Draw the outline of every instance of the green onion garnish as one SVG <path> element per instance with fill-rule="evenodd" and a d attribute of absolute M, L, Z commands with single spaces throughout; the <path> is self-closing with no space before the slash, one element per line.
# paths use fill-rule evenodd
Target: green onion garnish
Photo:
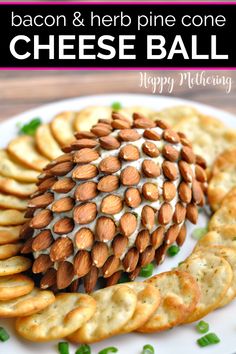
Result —
<path fill-rule="evenodd" d="M 111 107 L 113 111 L 117 111 L 123 108 L 122 107 L 122 106 L 120 102 L 113 102 L 111 106 Z"/>
<path fill-rule="evenodd" d="M 142 277 L 146 277 L 144 278 L 150 277 L 153 273 L 154 265 L 151 263 L 141 268 L 141 270 L 139 274 Z"/>
<path fill-rule="evenodd" d="M 173 245 L 169 247 L 167 251 L 168 255 L 172 257 L 178 254 L 180 250 L 179 246 L 175 245 Z"/>
<path fill-rule="evenodd" d="M 0 327 L 0 341 L 4 342 L 8 340 L 10 337 L 6 330 L 2 327 Z"/>
<path fill-rule="evenodd" d="M 58 345 L 58 350 L 60 354 L 69 354 L 69 343 L 67 342 L 59 342 Z"/>
<path fill-rule="evenodd" d="M 24 134 L 31 135 L 31 136 L 35 135 L 37 129 L 41 124 L 42 123 L 40 118 L 34 118 L 28 123 L 20 127 L 19 133 Z"/>
<path fill-rule="evenodd" d="M 197 342 L 199 346 L 204 347 L 209 345 L 216 344 L 220 342 L 220 340 L 216 334 L 214 333 L 209 333 L 204 336 L 198 339 Z"/>
<path fill-rule="evenodd" d="M 197 240 L 199 240 L 206 234 L 208 230 L 207 227 L 203 227 L 201 228 L 196 228 L 192 233 L 192 237 Z"/>
<path fill-rule="evenodd" d="M 198 332 L 203 334 L 208 332 L 209 330 L 209 325 L 208 323 L 204 321 L 200 321 L 196 326 L 196 328 Z"/>
<path fill-rule="evenodd" d="M 118 349 L 115 347 L 108 347 L 106 348 L 102 349 L 104 350 L 99 351 L 99 353 L 97 354 L 107 354 L 114 353 L 118 352 Z"/>
<path fill-rule="evenodd" d="M 121 276 L 121 277 L 118 282 L 119 283 L 123 283 L 130 282 L 130 279 L 127 273 L 123 273 Z"/>
<path fill-rule="evenodd" d="M 148 344 L 144 346 L 141 354 L 154 354 L 155 352 L 153 346 L 149 344 Z"/>
<path fill-rule="evenodd" d="M 90 346 L 89 346 L 85 344 L 81 345 L 76 351 L 75 354 L 91 354 L 91 351 Z"/>

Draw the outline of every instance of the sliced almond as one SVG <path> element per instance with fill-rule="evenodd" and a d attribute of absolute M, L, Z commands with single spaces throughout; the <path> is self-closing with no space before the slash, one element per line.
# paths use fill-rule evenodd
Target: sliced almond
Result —
<path fill-rule="evenodd" d="M 137 185 L 139 182 L 141 177 L 140 174 L 136 168 L 132 166 L 125 167 L 122 171 L 120 176 L 121 182 L 123 185 L 128 186 Z"/>
<path fill-rule="evenodd" d="M 67 237 L 59 237 L 61 238 L 57 238 L 56 240 L 52 245 L 50 249 L 50 258 L 53 262 L 57 261 L 61 261 L 64 260 L 73 254 L 73 249 L 74 251 L 72 240 Z"/>
<path fill-rule="evenodd" d="M 87 224 L 91 222 L 96 218 L 97 212 L 96 204 L 94 203 L 86 203 L 75 207 L 74 212 L 74 221 L 79 224 Z"/>
<path fill-rule="evenodd" d="M 50 168 L 50 174 L 54 176 L 64 176 L 72 170 L 74 166 L 74 163 L 67 161 L 68 162 L 63 162 L 56 165 Z"/>
<path fill-rule="evenodd" d="M 123 129 L 125 130 L 121 130 L 118 135 L 121 140 L 124 141 L 128 142 L 131 141 L 135 141 L 139 140 L 141 136 L 140 135 L 136 130 L 132 129 Z"/>
<path fill-rule="evenodd" d="M 169 201 L 173 200 L 176 195 L 177 192 L 176 189 L 175 185 L 171 182 L 169 181 L 165 181 L 163 185 L 163 194 L 164 200 L 169 202 Z"/>
<path fill-rule="evenodd" d="M 185 182 L 181 182 L 178 189 L 179 195 L 180 198 L 182 202 L 187 203 L 187 204 L 190 203 L 190 202 L 192 198 L 192 191 L 189 185 Z"/>
<path fill-rule="evenodd" d="M 33 240 L 32 245 L 32 250 L 35 251 L 39 251 L 47 249 L 52 243 L 54 240 L 52 235 L 50 231 L 51 230 L 44 230 L 37 234 L 38 235 L 31 240 Z"/>
<path fill-rule="evenodd" d="M 198 219 L 198 209 L 196 205 L 194 204 L 188 204 L 187 206 L 187 210 L 186 217 L 191 223 L 196 224 Z"/>
<path fill-rule="evenodd" d="M 75 199 L 79 201 L 86 201 L 92 199 L 96 197 L 98 193 L 97 189 L 97 185 L 95 182 L 89 181 L 87 182 L 79 184 L 75 191 Z"/>
<path fill-rule="evenodd" d="M 40 282 L 40 288 L 42 289 L 46 289 L 56 284 L 57 273 L 56 269 L 52 268 L 49 268 L 45 273 L 41 279 Z"/>
<path fill-rule="evenodd" d="M 166 225 L 171 221 L 173 212 L 172 207 L 170 204 L 165 202 L 165 204 L 164 202 L 159 210 L 158 216 L 158 220 L 161 225 Z"/>
<path fill-rule="evenodd" d="M 75 152 L 73 155 L 73 162 L 81 164 L 88 163 L 92 162 L 98 159 L 99 157 L 99 153 L 95 150 L 89 148 L 85 148 Z"/>
<path fill-rule="evenodd" d="M 56 201 L 52 204 L 51 209 L 52 211 L 58 213 L 67 212 L 73 209 L 74 205 L 74 199 L 70 197 L 67 197 L 60 199 Z"/>
<path fill-rule="evenodd" d="M 153 247 L 155 250 L 159 248 L 162 244 L 164 239 L 165 233 L 165 228 L 163 226 L 159 226 L 156 230 L 155 229 L 151 235 L 151 243 Z"/>
<path fill-rule="evenodd" d="M 168 128 L 169 129 L 165 129 L 163 133 L 163 138 L 167 141 L 173 144 L 175 144 L 180 142 L 180 138 L 178 134 L 174 131 L 172 129 Z"/>
<path fill-rule="evenodd" d="M 101 241 L 109 241 L 113 239 L 115 235 L 116 231 L 116 226 L 113 220 L 112 219 L 107 217 L 102 216 L 98 218 L 96 224 L 96 234 L 97 238 Z"/>
<path fill-rule="evenodd" d="M 177 161 L 179 157 L 179 151 L 174 148 L 173 146 L 169 145 L 164 145 L 163 150 L 162 148 L 162 153 L 164 157 L 168 160 L 172 162 Z"/>
<path fill-rule="evenodd" d="M 108 150 L 114 150 L 119 148 L 120 146 L 120 142 L 115 138 L 111 136 L 105 136 L 107 137 L 103 137 L 99 139 L 100 144 L 103 149 Z"/>
<path fill-rule="evenodd" d="M 136 146 L 129 144 L 127 145 L 126 145 L 120 149 L 119 156 L 122 160 L 129 161 L 134 161 L 139 159 L 140 155 L 139 153 L 139 149 Z"/>
<path fill-rule="evenodd" d="M 134 208 L 138 207 L 141 203 L 142 200 L 141 197 L 139 190 L 135 188 L 128 188 L 125 193 L 125 201 L 126 203 L 129 207 Z"/>
<path fill-rule="evenodd" d="M 138 250 L 134 247 L 130 249 L 129 250 L 126 254 L 123 260 L 122 261 L 123 266 L 126 272 L 132 272 L 136 267 L 138 263 L 139 259 L 139 254 Z"/>
<path fill-rule="evenodd" d="M 158 186 L 153 183 L 144 183 L 142 187 L 142 193 L 145 199 L 154 202 L 152 201 L 157 201 L 159 198 Z"/>
<path fill-rule="evenodd" d="M 94 236 L 92 231 L 88 228 L 81 228 L 80 230 L 76 232 L 75 237 L 75 242 L 76 246 L 79 250 L 82 249 L 87 249 L 92 247 L 94 242 Z"/>
<path fill-rule="evenodd" d="M 123 202 L 121 197 L 114 195 L 109 195 L 104 198 L 103 199 L 100 208 L 101 212 L 106 214 L 113 215 L 118 213 L 122 210 L 123 206 Z"/>
<path fill-rule="evenodd" d="M 103 242 L 96 242 L 93 247 L 91 252 L 91 256 L 94 264 L 97 268 L 101 268 L 103 266 L 107 259 L 109 254 L 109 252 L 107 244 Z"/>
<path fill-rule="evenodd" d="M 150 142 L 144 142 L 142 146 L 142 149 L 145 154 L 151 157 L 158 157 L 160 153 L 157 147 L 154 143 Z"/>
<path fill-rule="evenodd" d="M 102 268 L 103 277 L 105 278 L 109 277 L 118 270 L 118 269 L 120 265 L 120 259 L 112 255 L 106 261 Z"/>
<path fill-rule="evenodd" d="M 185 161 L 190 164 L 194 164 L 196 161 L 196 157 L 194 153 L 192 148 L 187 146 L 184 146 L 181 151 L 181 158 Z"/>
<path fill-rule="evenodd" d="M 150 235 L 148 231 L 146 230 L 141 230 L 138 234 L 135 241 L 135 245 L 137 249 L 140 253 L 142 253 L 150 243 Z"/>
<path fill-rule="evenodd" d="M 99 274 L 98 269 L 94 266 L 92 266 L 89 272 L 85 275 L 84 280 L 84 286 L 86 293 L 91 293 L 94 289 L 96 285 L 98 278 Z"/>
<path fill-rule="evenodd" d="M 159 176 L 161 171 L 159 165 L 157 165 L 154 161 L 150 160 L 144 160 L 142 164 L 142 168 L 144 175 L 150 178 L 155 178 Z"/>
<path fill-rule="evenodd" d="M 108 156 L 101 161 L 99 165 L 99 170 L 104 173 L 107 174 L 111 174 L 116 172 L 120 170 L 121 168 L 121 163 L 117 157 L 112 156 Z"/>
<path fill-rule="evenodd" d="M 176 164 L 172 162 L 168 161 L 164 161 L 162 165 L 163 172 L 165 176 L 166 177 L 170 180 L 176 180 L 179 174 Z"/>
<path fill-rule="evenodd" d="M 120 258 L 125 251 L 127 247 L 128 243 L 128 238 L 126 236 L 118 235 L 114 238 L 114 239 L 112 243 L 112 247 L 114 255 L 119 258 Z"/>
<path fill-rule="evenodd" d="M 145 205 L 142 210 L 141 217 L 141 219 L 142 225 L 150 231 L 154 227 L 155 219 L 155 213 L 152 207 Z"/>
<path fill-rule="evenodd" d="M 117 189 L 118 189 L 119 185 L 119 180 L 118 176 L 112 175 L 108 175 L 110 176 L 106 176 L 101 179 L 98 184 L 97 187 L 98 190 L 104 192 L 111 192 Z"/>
<path fill-rule="evenodd" d="M 57 270 L 57 288 L 60 289 L 64 289 L 69 286 L 73 279 L 74 275 L 74 269 L 73 264 L 67 261 L 61 261 L 63 262 L 59 262 Z"/>
<path fill-rule="evenodd" d="M 53 227 L 53 231 L 58 234 L 61 235 L 70 233 L 73 229 L 74 227 L 74 223 L 72 219 L 67 217 L 66 217 L 59 219 L 54 225 Z"/>
<path fill-rule="evenodd" d="M 184 223 L 181 228 L 177 237 L 176 242 L 179 245 L 177 246 L 182 246 L 186 238 L 187 232 L 186 226 Z"/>
<path fill-rule="evenodd" d="M 97 176 L 98 172 L 98 170 L 96 166 L 89 164 L 85 164 L 87 165 L 82 165 L 77 167 L 77 168 L 73 170 L 72 175 L 73 178 L 80 180 L 84 180 L 93 178 Z"/>
<path fill-rule="evenodd" d="M 36 273 L 41 273 L 47 271 L 53 264 L 49 256 L 50 255 L 42 254 L 37 257 L 33 264 L 32 269 L 33 273 L 38 274 Z"/>
<path fill-rule="evenodd" d="M 185 219 L 186 215 L 186 208 L 179 202 L 178 202 L 175 207 L 175 210 L 173 216 L 173 222 L 177 224 L 178 224 L 182 223 Z"/>
<path fill-rule="evenodd" d="M 185 182 L 192 182 L 193 178 L 193 172 L 189 164 L 186 162 L 182 160 L 180 161 L 179 162 L 179 168 L 181 175 Z"/>
<path fill-rule="evenodd" d="M 52 212 L 49 210 L 47 209 L 39 211 L 35 216 L 34 216 L 30 222 L 29 226 L 32 228 L 36 229 L 40 229 L 45 227 L 52 221 L 53 217 Z"/>
<path fill-rule="evenodd" d="M 155 250 L 151 245 L 147 247 L 141 255 L 140 253 L 139 265 L 140 263 L 141 267 L 147 266 L 146 265 L 151 263 L 154 259 L 155 255 Z"/>
<path fill-rule="evenodd" d="M 65 178 L 59 180 L 55 182 L 52 186 L 52 190 L 58 193 L 67 193 L 75 186 L 75 182 L 70 178 L 69 177 L 65 177 Z"/>
<path fill-rule="evenodd" d="M 92 260 L 91 256 L 89 252 L 85 250 L 79 250 L 75 257 L 74 258 L 74 270 L 77 276 L 80 278 L 84 276 L 90 271 L 92 264 Z"/>
<path fill-rule="evenodd" d="M 151 129 L 148 129 L 144 131 L 143 136 L 147 139 L 157 141 L 161 140 L 161 137 L 156 131 Z"/>
<path fill-rule="evenodd" d="M 137 219 L 135 215 L 127 212 L 128 213 L 123 214 L 120 220 L 120 225 L 119 223 L 120 229 L 121 231 L 124 236 L 128 237 L 136 230 L 137 226 Z"/>

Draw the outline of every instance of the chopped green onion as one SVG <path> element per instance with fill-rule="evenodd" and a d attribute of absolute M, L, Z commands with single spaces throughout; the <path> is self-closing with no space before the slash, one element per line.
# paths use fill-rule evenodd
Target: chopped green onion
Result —
<path fill-rule="evenodd" d="M 208 323 L 204 321 L 200 321 L 196 326 L 196 328 L 198 332 L 203 334 L 208 332 L 209 330 L 209 325 Z"/>
<path fill-rule="evenodd" d="M 168 255 L 172 257 L 178 254 L 180 250 L 180 247 L 176 245 L 173 245 L 169 247 L 167 251 Z"/>
<path fill-rule="evenodd" d="M 198 339 L 197 342 L 199 346 L 204 347 L 209 345 L 216 344 L 220 342 L 220 340 L 216 334 L 214 333 L 209 333 L 204 336 Z"/>
<path fill-rule="evenodd" d="M 41 124 L 42 123 L 40 118 L 34 118 L 28 123 L 20 127 L 19 133 L 24 134 L 31 135 L 31 136 L 35 135 L 37 129 Z"/>
<path fill-rule="evenodd" d="M 141 270 L 139 274 L 142 277 L 150 277 L 153 273 L 154 265 L 151 263 L 141 268 Z"/>
<path fill-rule="evenodd" d="M 91 351 L 90 346 L 89 346 L 85 344 L 81 345 L 76 351 L 75 354 L 91 354 Z"/>
<path fill-rule="evenodd" d="M 118 352 L 118 349 L 114 347 L 108 347 L 106 348 L 102 349 L 104 350 L 99 351 L 99 353 L 97 354 L 107 354 L 114 353 Z"/>
<path fill-rule="evenodd" d="M 149 344 L 148 344 L 144 346 L 141 354 L 154 354 L 155 352 L 153 346 Z"/>
<path fill-rule="evenodd" d="M 201 228 L 196 228 L 192 233 L 192 237 L 197 240 L 199 240 L 206 234 L 208 230 L 207 227 L 203 227 Z"/>
<path fill-rule="evenodd" d="M 58 350 L 60 354 L 69 354 L 69 343 L 67 342 L 59 342 L 58 345 Z"/>
<path fill-rule="evenodd" d="M 121 109 L 122 109 L 122 104 L 119 102 L 113 102 L 111 106 L 111 107 L 113 111 L 117 111 Z"/>
<path fill-rule="evenodd" d="M 10 337 L 6 330 L 2 327 L 0 327 L 0 341 L 4 342 L 8 340 Z"/>
<path fill-rule="evenodd" d="M 119 283 L 123 283 L 130 282 L 130 279 L 127 273 L 123 273 L 121 276 L 121 277 L 118 282 Z"/>

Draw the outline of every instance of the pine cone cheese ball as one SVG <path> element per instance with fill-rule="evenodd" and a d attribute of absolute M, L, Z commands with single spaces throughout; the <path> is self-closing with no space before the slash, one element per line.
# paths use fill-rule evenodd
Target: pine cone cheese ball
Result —
<path fill-rule="evenodd" d="M 106 280 L 106 285 L 112 285 L 118 282 L 123 272 L 127 272 L 132 280 L 139 274 L 140 268 L 155 260 L 158 264 L 163 261 L 168 247 L 175 242 L 181 246 L 186 238 L 185 220 L 197 223 L 198 213 L 198 206 L 204 206 L 204 193 L 206 181 L 205 164 L 203 159 L 193 153 L 190 143 L 183 134 L 172 131 L 164 121 L 152 121 L 134 112 L 132 123 L 118 113 L 113 113 L 111 120 L 100 119 L 90 132 L 76 132 L 76 141 L 62 149 L 65 153 L 47 166 L 43 174 L 39 175 L 38 190 L 32 197 L 28 206 L 27 215 L 31 219 L 21 232 L 26 240 L 22 253 L 32 253 L 35 259 L 32 268 L 33 273 L 41 274 L 41 288 L 66 289 L 76 291 L 81 280 L 86 292 L 92 292 L 100 277 Z"/>

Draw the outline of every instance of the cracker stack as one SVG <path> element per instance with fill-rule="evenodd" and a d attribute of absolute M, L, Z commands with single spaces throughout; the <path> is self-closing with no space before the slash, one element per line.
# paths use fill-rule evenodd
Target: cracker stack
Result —
<path fill-rule="evenodd" d="M 194 154 L 186 137 L 171 130 L 167 124 L 161 121 L 152 121 L 139 114 L 133 114 L 133 123 L 121 114 L 113 113 L 112 120 L 100 119 L 90 132 L 76 132 L 77 140 L 64 148 L 65 154 L 56 159 L 45 168 L 38 184 L 38 190 L 29 202 L 27 216 L 32 218 L 24 230 L 28 230 L 32 236 L 27 241 L 23 252 L 33 252 L 35 260 L 32 267 L 33 273 L 42 273 L 41 288 L 57 287 L 59 289 L 64 289 L 71 285 L 71 290 L 77 290 L 79 279 L 83 279 L 85 290 L 90 293 L 95 286 L 99 277 L 106 278 L 108 286 L 117 283 L 122 273 L 127 272 L 132 280 L 139 274 L 140 268 L 155 260 L 158 264 L 163 261 L 167 248 L 175 242 L 182 246 L 186 235 L 185 222 L 186 218 L 196 224 L 198 215 L 198 205 L 204 206 L 204 185 L 206 181 L 205 167 L 200 158 Z"/>

